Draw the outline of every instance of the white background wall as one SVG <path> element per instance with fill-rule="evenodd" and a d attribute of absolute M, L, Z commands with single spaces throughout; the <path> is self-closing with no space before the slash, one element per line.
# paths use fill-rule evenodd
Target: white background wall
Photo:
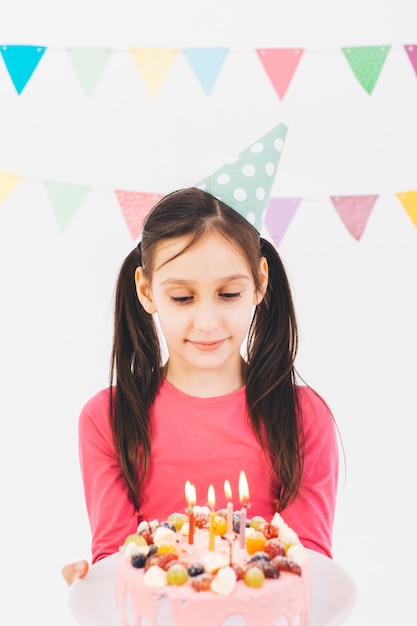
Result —
<path fill-rule="evenodd" d="M 9 626 L 26 624 L 71 626 L 74 622 L 67 607 L 67 589 L 59 574 L 62 564 L 89 555 L 89 531 L 79 473 L 76 430 L 79 411 L 89 396 L 107 384 L 112 326 L 113 286 L 120 263 L 134 245 L 112 191 L 116 189 L 164 192 L 198 181 L 280 121 L 288 122 L 289 132 L 273 195 L 305 197 L 280 246 L 293 285 L 301 336 L 298 370 L 331 404 L 343 438 L 348 472 L 342 472 L 334 538 L 334 559 L 355 578 L 359 598 L 347 626 L 398 623 L 398 604 L 405 602 L 404 615 L 413 613 L 416 583 L 415 510 L 413 495 L 417 466 L 412 431 L 416 413 L 417 231 L 394 193 L 417 188 L 417 79 L 401 45 L 416 42 L 417 9 L 414 0 L 285 1 L 261 0 L 114 2 L 75 0 L 69 2 L 1 0 L 0 44 L 35 44 L 50 47 L 23 93 L 19 97 L 0 61 L 0 170 L 18 173 L 23 180 L 0 206 L 1 374 L 1 568 L 4 573 L 0 622 Z M 127 51 L 129 46 L 206 46 L 232 48 L 210 98 L 206 96 L 182 56 L 178 55 L 158 97 L 151 99 Z M 307 49 L 282 102 L 277 96 L 251 50 L 257 47 L 299 47 Z M 116 50 L 91 97 L 84 95 L 63 49 L 70 45 L 107 45 Z M 355 79 L 340 50 L 341 46 L 393 44 L 372 96 L 367 94 Z M 93 189 L 66 230 L 60 232 L 43 184 L 44 179 L 81 183 Z M 327 198 L 332 195 L 380 194 L 360 242 L 350 236 Z"/>

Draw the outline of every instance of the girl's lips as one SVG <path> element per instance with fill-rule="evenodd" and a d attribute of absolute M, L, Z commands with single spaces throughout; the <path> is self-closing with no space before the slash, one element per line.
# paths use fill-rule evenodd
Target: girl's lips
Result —
<path fill-rule="evenodd" d="M 214 351 L 218 349 L 226 340 L 224 339 L 222 340 L 213 341 L 209 342 L 189 341 L 189 343 L 199 350 L 202 351 Z"/>

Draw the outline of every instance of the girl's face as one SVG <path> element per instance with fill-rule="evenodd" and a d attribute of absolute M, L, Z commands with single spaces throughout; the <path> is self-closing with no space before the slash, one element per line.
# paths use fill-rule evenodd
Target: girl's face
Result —
<path fill-rule="evenodd" d="M 266 289 L 268 272 L 266 260 L 262 258 L 259 265 L 262 293 L 257 293 L 247 260 L 239 251 L 219 235 L 209 234 L 196 243 L 193 247 L 174 258 L 187 245 L 187 237 L 173 238 L 158 245 L 154 260 L 154 271 L 150 283 L 146 280 L 141 267 L 136 270 L 136 283 L 139 300 L 148 313 L 157 313 L 162 331 L 166 341 L 169 354 L 169 370 L 185 375 L 195 374 L 196 370 L 224 372 L 230 376 L 231 367 L 240 373 L 241 363 L 240 349 L 249 328 L 254 305 L 260 302 Z"/>

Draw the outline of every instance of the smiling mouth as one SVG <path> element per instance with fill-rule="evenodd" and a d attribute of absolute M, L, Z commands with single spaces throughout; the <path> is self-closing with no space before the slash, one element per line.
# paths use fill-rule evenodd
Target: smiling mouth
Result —
<path fill-rule="evenodd" d="M 204 351 L 213 351 L 219 348 L 225 341 L 227 340 L 223 339 L 221 340 L 204 342 L 198 341 L 190 341 L 188 342 L 199 350 Z"/>

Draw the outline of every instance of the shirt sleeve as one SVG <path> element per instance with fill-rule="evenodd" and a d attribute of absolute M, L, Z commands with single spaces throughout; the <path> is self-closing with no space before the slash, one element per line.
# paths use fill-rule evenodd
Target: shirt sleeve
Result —
<path fill-rule="evenodd" d="M 285 522 L 296 531 L 304 546 L 332 558 L 332 536 L 336 501 L 339 465 L 338 443 L 334 418 L 327 404 L 311 389 L 307 387 L 300 387 L 300 404 L 304 434 L 305 455 L 303 473 L 300 490 L 295 500 L 287 506 L 282 513 Z"/>
<path fill-rule="evenodd" d="M 91 398 L 82 409 L 79 420 L 78 434 L 79 440 L 79 450 L 81 473 L 84 486 L 85 499 L 92 536 L 92 563 L 116 552 L 123 543 L 127 535 L 136 532 L 137 520 L 133 505 L 129 499 L 126 484 L 121 475 L 114 448 L 109 416 L 109 390 L 103 390 Z"/>

